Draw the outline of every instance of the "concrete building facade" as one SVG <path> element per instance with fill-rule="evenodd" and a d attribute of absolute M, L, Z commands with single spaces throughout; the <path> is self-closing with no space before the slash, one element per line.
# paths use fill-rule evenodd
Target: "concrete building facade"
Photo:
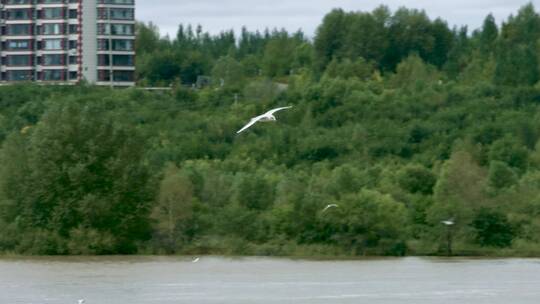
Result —
<path fill-rule="evenodd" d="M 7 83 L 22 81 L 33 81 L 43 83 L 76 83 L 83 80 L 99 85 L 126 86 L 134 85 L 135 37 L 135 0 L 0 0 L 0 82 Z"/>

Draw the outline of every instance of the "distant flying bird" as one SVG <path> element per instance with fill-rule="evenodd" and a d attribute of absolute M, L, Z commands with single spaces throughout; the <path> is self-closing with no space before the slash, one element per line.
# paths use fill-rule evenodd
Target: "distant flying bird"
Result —
<path fill-rule="evenodd" d="M 253 118 L 242 128 L 238 131 L 237 130 L 237 134 L 240 133 L 250 127 L 257 122 L 265 122 L 276 121 L 276 119 L 274 115 L 273 114 L 278 111 L 285 109 L 292 108 L 292 106 L 287 106 L 289 107 L 282 107 L 273 109 L 261 115 L 257 116 Z"/>
<path fill-rule="evenodd" d="M 444 220 L 440 222 L 448 226 L 453 225 L 454 225 L 454 220 L 452 219 L 447 219 L 449 220 Z"/>
<path fill-rule="evenodd" d="M 78 302 L 78 304 L 84 304 L 85 302 L 85 300 L 83 299 L 79 299 Z"/>
<path fill-rule="evenodd" d="M 193 262 L 191 263 L 197 263 L 198 262 L 200 258 L 198 257 L 197 257 L 191 261 Z"/>
<path fill-rule="evenodd" d="M 328 205 L 321 211 L 324 212 L 330 208 L 335 207 L 340 207 L 336 204 L 330 204 Z"/>
<path fill-rule="evenodd" d="M 22 134 L 26 134 L 31 127 L 32 126 L 26 126 L 24 127 L 20 130 L 21 135 Z"/>

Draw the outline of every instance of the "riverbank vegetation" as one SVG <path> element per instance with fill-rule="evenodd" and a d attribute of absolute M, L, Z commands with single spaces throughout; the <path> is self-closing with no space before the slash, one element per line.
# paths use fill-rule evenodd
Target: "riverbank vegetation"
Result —
<path fill-rule="evenodd" d="M 526 5 L 500 26 L 488 15 L 480 29 L 450 28 L 442 19 L 430 20 L 424 12 L 403 8 L 393 12 L 382 6 L 371 12 L 333 11 L 326 15 L 313 40 L 300 33 L 279 31 L 208 34 L 201 29 L 181 26 L 175 38 L 161 37 L 152 24 L 138 24 L 137 70 L 140 87 L 120 90 L 84 85 L 70 87 L 25 85 L 0 86 L 0 251 L 27 254 L 97 254 L 174 253 L 332 256 L 445 254 L 449 233 L 455 254 L 540 255 L 540 100 L 539 67 L 540 17 L 532 5 Z M 278 122 L 256 125 L 239 135 L 235 134 L 250 118 L 276 106 L 293 105 L 292 109 L 277 113 Z M 142 86 L 170 86 L 170 91 L 145 91 Z M 451 218 L 456 223 L 449 229 L 440 222 Z M 321 211 L 330 203 L 340 207 Z"/>

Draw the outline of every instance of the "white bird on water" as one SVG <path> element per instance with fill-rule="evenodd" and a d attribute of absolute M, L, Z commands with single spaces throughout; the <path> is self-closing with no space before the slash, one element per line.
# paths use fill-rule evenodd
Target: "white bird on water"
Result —
<path fill-rule="evenodd" d="M 237 134 L 240 133 L 250 127 L 257 122 L 265 122 L 276 121 L 276 119 L 274 115 L 273 114 L 278 111 L 285 109 L 292 108 L 292 106 L 287 106 L 289 107 L 281 107 L 273 109 L 261 115 L 254 117 L 242 128 L 238 131 L 237 130 Z"/>
<path fill-rule="evenodd" d="M 324 212 L 330 208 L 334 207 L 338 208 L 336 207 L 340 207 L 336 204 L 330 204 L 328 205 L 321 211 Z"/>

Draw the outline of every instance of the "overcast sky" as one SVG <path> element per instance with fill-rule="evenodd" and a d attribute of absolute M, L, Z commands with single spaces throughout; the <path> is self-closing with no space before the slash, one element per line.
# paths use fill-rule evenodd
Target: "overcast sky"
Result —
<path fill-rule="evenodd" d="M 380 4 L 385 4 L 393 11 L 402 6 L 409 8 L 423 9 L 432 18 L 440 17 L 445 20 L 451 25 L 468 25 L 470 29 L 475 29 L 481 26 L 482 21 L 489 13 L 493 14 L 499 24 L 511 14 L 515 14 L 522 5 L 531 2 L 540 10 L 540 0 L 389 0 L 383 1 L 363 0 L 218 0 L 137 0 L 136 14 L 139 21 L 151 21 L 157 25 L 163 35 L 168 33 L 171 37 L 175 36 L 179 24 L 201 24 L 204 30 L 214 34 L 231 28 L 238 32 L 241 27 L 245 25 L 249 30 L 262 30 L 267 27 L 272 28 L 276 27 L 294 31 L 301 29 L 309 36 L 313 36 L 324 15 L 334 8 L 342 8 L 348 11 L 370 11 Z"/>

